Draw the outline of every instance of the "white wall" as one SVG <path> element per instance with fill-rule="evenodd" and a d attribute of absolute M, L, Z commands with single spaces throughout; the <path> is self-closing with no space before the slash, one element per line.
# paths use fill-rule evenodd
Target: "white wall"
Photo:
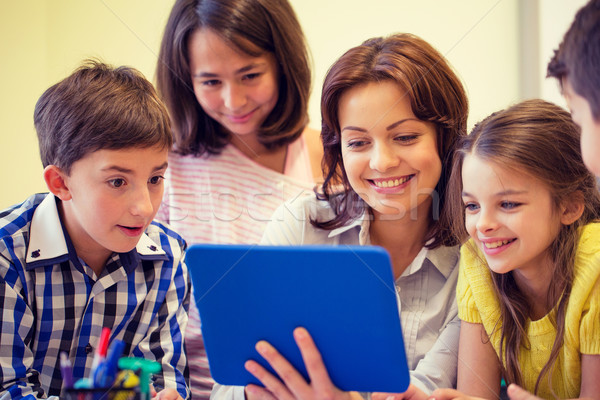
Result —
<path fill-rule="evenodd" d="M 465 84 L 471 107 L 469 126 L 496 110 L 519 99 L 518 58 L 518 0 L 471 0 L 449 1 L 430 0 L 408 1 L 372 0 L 366 1 L 338 0 L 291 0 L 303 27 L 311 48 L 315 64 L 314 77 L 314 88 L 310 107 L 311 125 L 318 129 L 320 125 L 319 99 L 323 80 L 328 68 L 343 52 L 369 38 L 399 32 L 408 32 L 418 35 L 429 42 L 447 57 Z"/>
<path fill-rule="evenodd" d="M 343 52 L 369 38 L 399 32 L 415 33 L 428 41 L 447 57 L 465 84 L 471 107 L 469 126 L 491 113 L 519 100 L 524 96 L 522 68 L 532 58 L 539 73 L 532 74 L 544 89 L 540 95 L 550 98 L 552 89 L 557 94 L 555 82 L 544 80 L 546 63 L 583 0 L 460 0 L 452 1 L 430 0 L 290 0 L 298 15 L 310 45 L 314 61 L 314 85 L 310 104 L 311 126 L 320 128 L 319 101 L 322 81 L 328 68 Z M 70 73 L 83 58 L 96 56 L 111 64 L 125 64 L 137 67 L 153 81 L 159 42 L 173 0 L 32 0 L 28 1 L 0 1 L 0 120 L 2 128 L 0 135 L 0 167 L 2 182 L 0 193 L 0 209 L 22 200 L 31 193 L 45 190 L 32 118 L 35 103 L 45 89 Z M 531 58 L 521 55 L 521 44 L 533 34 L 535 47 Z M 531 15 L 522 11 L 526 5 L 535 11 Z M 532 31 L 531 26 L 540 27 Z"/>
<path fill-rule="evenodd" d="M 556 79 L 546 79 L 546 67 L 561 41 L 564 34 L 572 23 L 575 13 L 589 0 L 539 0 L 539 18 L 540 22 L 539 26 L 540 42 L 538 57 L 540 61 L 540 97 L 565 107 L 566 103 L 560 93 L 559 85 Z"/>

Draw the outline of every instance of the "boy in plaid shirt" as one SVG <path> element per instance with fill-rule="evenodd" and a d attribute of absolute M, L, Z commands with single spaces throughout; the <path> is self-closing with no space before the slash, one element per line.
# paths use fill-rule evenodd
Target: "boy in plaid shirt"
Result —
<path fill-rule="evenodd" d="M 0 397 L 7 398 L 59 396 L 62 388 L 59 354 L 66 351 L 72 364 L 75 379 L 88 377 L 103 326 L 111 329 L 110 341 L 117 339 L 125 341 L 124 356 L 141 357 L 161 362 L 163 372 L 153 377 L 153 385 L 161 399 L 189 398 L 187 363 L 184 351 L 182 334 L 185 330 L 190 297 L 190 280 L 182 259 L 186 245 L 183 239 L 164 225 L 153 221 L 163 195 L 163 176 L 167 167 L 167 155 L 172 142 L 168 115 L 150 83 L 136 70 L 126 67 L 114 68 L 96 61 L 88 61 L 71 75 L 48 89 L 39 99 L 35 109 L 34 118 L 44 170 L 43 175 L 50 193 L 33 195 L 22 203 L 0 212 Z"/>

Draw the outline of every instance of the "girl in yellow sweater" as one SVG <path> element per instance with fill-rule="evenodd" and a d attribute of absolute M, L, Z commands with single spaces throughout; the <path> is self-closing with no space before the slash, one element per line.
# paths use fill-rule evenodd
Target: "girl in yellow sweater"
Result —
<path fill-rule="evenodd" d="M 491 115 L 476 126 L 471 134 L 464 138 L 455 158 L 451 180 L 454 192 L 450 200 L 459 233 L 471 239 L 462 247 L 457 293 L 461 323 L 459 351 L 458 390 L 446 389 L 434 391 L 432 397 L 438 400 L 463 397 L 499 398 L 501 379 L 520 386 L 542 398 L 600 397 L 600 223 L 600 199 L 595 179 L 582 162 L 578 129 L 565 110 L 541 100 L 529 100 Z M 509 395 L 516 392 L 509 387 Z"/>

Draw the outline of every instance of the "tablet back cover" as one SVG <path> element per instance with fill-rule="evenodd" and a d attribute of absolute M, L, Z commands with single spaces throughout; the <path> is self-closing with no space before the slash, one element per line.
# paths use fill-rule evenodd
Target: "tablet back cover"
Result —
<path fill-rule="evenodd" d="M 389 256 L 382 248 L 371 246 L 269 246 L 247 245 L 191 245 L 186 254 L 186 262 L 193 280 L 194 294 L 202 322 L 202 331 L 211 373 L 216 382 L 225 385 L 261 384 L 243 367 L 246 360 L 253 359 L 274 373 L 253 347 L 260 340 L 267 340 L 276 348 L 307 378 L 307 374 L 299 351 L 291 334 L 297 326 L 303 326 L 309 331 L 321 353 L 326 367 L 334 384 L 340 389 L 369 392 L 402 392 L 407 389 L 410 379 L 406 360 L 395 290 Z"/>

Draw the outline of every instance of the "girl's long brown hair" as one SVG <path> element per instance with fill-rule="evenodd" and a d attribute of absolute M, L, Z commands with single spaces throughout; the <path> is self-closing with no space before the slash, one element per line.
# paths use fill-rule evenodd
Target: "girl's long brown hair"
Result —
<path fill-rule="evenodd" d="M 304 35 L 292 6 L 287 0 L 177 0 L 172 9 L 162 39 L 156 73 L 157 89 L 170 114 L 174 138 L 174 152 L 184 155 L 218 154 L 229 143 L 231 133 L 206 113 L 199 104 L 193 89 L 188 48 L 189 37 L 198 29 L 210 29 L 233 47 L 250 56 L 257 57 L 271 52 L 277 61 L 279 80 L 278 103 L 260 128 L 258 139 L 268 149 L 280 148 L 296 140 L 308 124 L 308 103 L 311 86 L 310 56 Z"/>
<path fill-rule="evenodd" d="M 456 151 L 450 182 L 452 189 L 448 197 L 448 206 L 454 216 L 454 230 L 458 236 L 464 239 L 468 236 L 464 224 L 464 208 L 461 197 L 462 188 L 461 171 L 465 156 L 471 154 L 481 159 L 531 175 L 544 183 L 551 193 L 553 203 L 556 208 L 568 201 L 584 201 L 583 215 L 571 225 L 562 225 L 559 233 L 550 246 L 550 257 L 556 269 L 548 291 L 548 304 L 555 304 L 556 314 L 555 322 L 557 333 L 548 362 L 544 366 L 536 382 L 535 391 L 537 393 L 541 379 L 546 376 L 550 385 L 552 370 L 563 344 L 565 329 L 565 314 L 572 287 L 575 255 L 579 238 L 578 228 L 600 218 L 600 198 L 595 177 L 586 169 L 581 156 L 579 129 L 572 120 L 568 112 L 553 104 L 542 100 L 528 100 L 491 115 L 475 126 L 471 134 L 462 139 Z M 530 308 L 524 295 L 517 286 L 512 273 L 499 274 L 491 272 L 492 278 L 501 306 L 501 334 L 499 354 L 504 376 L 507 382 L 522 385 L 523 379 L 518 357 L 520 348 L 529 346 L 526 340 L 526 329 Z"/>

